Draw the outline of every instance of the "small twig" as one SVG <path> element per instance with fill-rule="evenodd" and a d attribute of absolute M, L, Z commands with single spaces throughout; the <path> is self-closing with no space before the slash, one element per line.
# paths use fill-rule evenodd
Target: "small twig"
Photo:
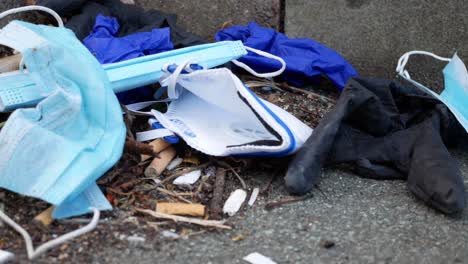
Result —
<path fill-rule="evenodd" d="M 226 169 L 231 171 L 237 177 L 241 184 L 243 189 L 246 190 L 247 190 L 247 186 L 245 182 L 242 178 L 235 170 L 231 165 L 226 162 L 218 160 L 214 161 L 220 166 L 226 168 Z"/>
<path fill-rule="evenodd" d="M 202 230 L 200 231 L 191 233 L 185 236 L 187 238 L 188 238 L 199 235 L 203 234 L 207 232 L 207 230 Z"/>
<path fill-rule="evenodd" d="M 148 225 L 152 226 L 156 226 L 167 225 L 173 223 L 170 221 L 164 221 L 160 222 L 147 222 Z"/>
<path fill-rule="evenodd" d="M 108 192 L 112 192 L 112 193 L 124 196 L 129 196 L 133 195 L 135 191 L 127 192 L 120 191 L 110 187 L 106 188 L 107 193 Z"/>
<path fill-rule="evenodd" d="M 274 173 L 272 177 L 270 177 L 270 179 L 264 188 L 261 189 L 260 194 L 264 194 L 268 191 L 272 184 L 276 179 L 278 175 L 279 174 Z"/>
<path fill-rule="evenodd" d="M 193 204 L 194 203 L 184 198 L 180 195 L 174 192 L 172 192 L 168 190 L 158 187 L 155 189 L 165 194 L 169 195 L 178 199 L 189 204 Z"/>
<path fill-rule="evenodd" d="M 286 90 L 293 93 L 297 93 L 309 95 L 314 97 L 319 98 L 332 103 L 336 103 L 336 100 L 332 99 L 322 95 L 316 93 L 311 91 L 294 87 L 286 83 L 278 83 L 278 86 L 285 90 Z"/>
<path fill-rule="evenodd" d="M 124 208 L 129 208 L 131 204 L 132 205 L 135 202 L 136 198 L 134 193 L 132 193 L 127 200 L 123 203 L 121 207 Z"/>
<path fill-rule="evenodd" d="M 264 83 L 266 84 L 262 86 L 267 86 L 278 89 L 284 92 L 289 92 L 297 94 L 304 94 L 323 99 L 332 103 L 336 103 L 336 100 L 319 94 L 311 91 L 294 87 L 285 82 L 281 83 L 278 83 L 271 81 L 267 84 L 262 80 L 257 77 L 253 76 L 249 78 L 255 81 L 248 81 L 245 83 L 250 83 L 250 82 L 256 86 L 252 86 L 254 87 L 259 87 L 260 83 Z"/>
<path fill-rule="evenodd" d="M 299 106 L 299 107 L 301 110 L 310 114 L 316 114 L 316 112 L 314 112 L 302 106 Z"/>
<path fill-rule="evenodd" d="M 149 160 L 142 161 L 137 164 L 137 166 L 142 166 L 144 167 L 149 165 L 152 161 L 151 159 L 147 159 Z"/>
<path fill-rule="evenodd" d="M 206 183 L 209 178 L 205 174 L 201 179 L 199 184 L 196 190 L 193 194 L 192 199 L 198 199 L 196 198 L 201 197 L 201 193 L 203 192 L 204 188 L 206 185 Z"/>
<path fill-rule="evenodd" d="M 157 155 L 159 154 L 154 152 L 152 147 L 148 144 L 142 143 L 137 141 L 130 138 L 127 138 L 126 142 L 125 143 L 125 147 L 124 147 L 128 152 L 133 154 L 137 154 L 141 155 L 142 154 L 151 156 L 155 157 L 159 156 Z"/>
<path fill-rule="evenodd" d="M 239 174 L 231 167 L 230 169 L 238 179 L 239 180 L 241 184 L 243 189 L 246 190 L 247 190 L 247 186 L 245 182 Z"/>
<path fill-rule="evenodd" d="M 121 104 L 121 107 L 125 113 L 124 118 L 124 122 L 126 127 L 127 133 L 126 132 L 127 138 L 128 139 L 136 140 L 135 139 L 135 137 L 132 132 L 132 127 L 135 117 L 129 110 L 125 105 Z"/>
<path fill-rule="evenodd" d="M 144 180 L 142 179 L 135 179 L 124 183 L 117 186 L 113 186 L 114 190 L 120 190 L 118 191 L 124 190 L 128 190 L 133 187 L 139 184 Z"/>
<path fill-rule="evenodd" d="M 152 216 L 156 218 L 172 220 L 176 222 L 182 222 L 194 224 L 206 227 L 213 227 L 223 229 L 232 229 L 230 226 L 224 225 L 225 221 L 209 220 L 203 220 L 196 218 L 178 216 L 159 213 L 151 210 L 141 209 L 136 208 L 136 211 L 145 214 Z"/>
<path fill-rule="evenodd" d="M 214 187 L 213 193 L 213 197 L 210 202 L 210 213 L 213 219 L 221 219 L 223 215 L 223 210 L 222 212 L 223 204 L 223 199 L 225 180 L 225 174 L 226 174 L 224 169 L 218 168 L 216 172 L 215 186 Z"/>
<path fill-rule="evenodd" d="M 271 210 L 275 208 L 286 204 L 298 202 L 307 200 L 308 199 L 313 197 L 312 193 L 307 195 L 299 198 L 289 199 L 281 201 L 269 203 L 265 205 L 265 209 L 267 210 Z"/>

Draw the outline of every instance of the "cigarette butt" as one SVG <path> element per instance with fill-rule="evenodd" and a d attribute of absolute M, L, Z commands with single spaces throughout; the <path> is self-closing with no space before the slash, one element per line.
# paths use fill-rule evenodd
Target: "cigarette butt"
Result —
<path fill-rule="evenodd" d="M 10 56 L 0 59 L 0 73 L 10 72 L 12 71 L 16 71 L 20 68 L 19 67 L 22 57 L 22 55 L 20 54 Z"/>
<path fill-rule="evenodd" d="M 36 5 L 36 0 L 25 0 L 24 3 L 24 5 Z"/>
<path fill-rule="evenodd" d="M 175 203 L 166 203 L 162 202 L 164 203 L 157 203 L 156 210 L 157 212 L 166 214 L 175 215 L 193 216 L 198 217 L 203 217 L 205 213 L 205 206 L 201 204 L 197 204 Z"/>
<path fill-rule="evenodd" d="M 45 226 L 49 226 L 54 220 L 52 217 L 53 210 L 56 208 L 52 206 L 53 207 L 50 207 L 46 210 L 41 213 L 34 218 L 37 221 L 41 223 Z"/>
<path fill-rule="evenodd" d="M 176 150 L 172 147 L 168 147 L 159 153 L 159 157 L 154 158 L 150 165 L 146 168 L 145 172 L 145 176 L 148 177 L 154 177 L 152 178 L 159 176 L 166 168 L 176 155 Z"/>
<path fill-rule="evenodd" d="M 171 144 L 162 139 L 157 139 L 148 144 L 153 148 L 153 152 L 158 153 L 159 153 L 170 146 Z M 148 155 L 141 155 L 141 160 L 144 161 L 148 160 L 148 159 L 152 157 Z"/>

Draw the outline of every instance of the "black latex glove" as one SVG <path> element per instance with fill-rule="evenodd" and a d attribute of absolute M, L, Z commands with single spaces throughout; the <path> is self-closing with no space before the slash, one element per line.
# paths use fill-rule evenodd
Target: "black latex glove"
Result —
<path fill-rule="evenodd" d="M 378 179 L 407 179 L 409 189 L 418 197 L 431 206 L 447 214 L 456 213 L 465 207 L 465 192 L 463 180 L 456 161 L 452 159 L 444 143 L 450 144 L 455 139 L 467 136 L 443 104 L 420 91 L 412 85 L 403 86 L 399 83 L 387 80 L 357 78 L 350 81 L 340 97 L 335 107 L 321 122 L 292 162 L 285 179 L 287 187 L 292 193 L 301 194 L 308 192 L 319 180 L 322 167 L 327 164 L 354 163 L 358 175 Z"/>

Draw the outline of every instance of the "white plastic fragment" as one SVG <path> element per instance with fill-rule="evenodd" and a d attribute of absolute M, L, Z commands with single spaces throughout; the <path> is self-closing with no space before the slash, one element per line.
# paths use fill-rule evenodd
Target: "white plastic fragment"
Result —
<path fill-rule="evenodd" d="M 2 250 L 0 250 L 0 264 L 8 263 L 9 261 L 13 261 L 15 257 L 14 258 L 14 254 L 10 253 L 10 252 Z"/>
<path fill-rule="evenodd" d="M 179 239 L 180 237 L 180 235 L 174 232 L 166 230 L 165 230 L 161 232 L 162 236 L 166 238 L 175 239 Z"/>
<path fill-rule="evenodd" d="M 179 166 L 181 163 L 182 165 L 183 159 L 179 157 L 178 157 L 176 158 L 170 162 L 168 166 L 165 168 L 169 171 L 173 170 Z"/>
<path fill-rule="evenodd" d="M 254 264 L 277 264 L 273 260 L 257 252 L 254 252 L 243 258 L 244 261 Z"/>
<path fill-rule="evenodd" d="M 145 237 L 140 236 L 136 235 L 131 235 L 133 236 L 130 236 L 126 238 L 127 240 L 128 241 L 132 243 L 144 243 L 146 241 Z"/>
<path fill-rule="evenodd" d="M 145 243 L 146 242 L 146 238 L 142 236 L 134 235 L 129 236 L 122 234 L 118 237 L 118 238 L 123 241 L 127 241 L 133 246 L 137 246 Z"/>
<path fill-rule="evenodd" d="M 249 206 L 253 206 L 253 205 L 257 199 L 258 195 L 259 195 L 260 189 L 258 188 L 254 188 L 251 195 L 249 200 L 248 203 Z"/>
<path fill-rule="evenodd" d="M 223 213 L 227 214 L 231 216 L 235 215 L 239 210 L 246 199 L 247 195 L 246 191 L 242 190 L 243 189 L 240 189 L 236 190 L 232 193 L 231 194 L 225 203 L 223 209 Z"/>
<path fill-rule="evenodd" d="M 162 182 L 160 179 L 152 179 L 155 184 L 158 185 Z"/>
<path fill-rule="evenodd" d="M 191 185 L 197 182 L 201 175 L 201 170 L 196 170 L 183 175 L 177 178 L 173 181 L 173 184 L 178 185 Z"/>

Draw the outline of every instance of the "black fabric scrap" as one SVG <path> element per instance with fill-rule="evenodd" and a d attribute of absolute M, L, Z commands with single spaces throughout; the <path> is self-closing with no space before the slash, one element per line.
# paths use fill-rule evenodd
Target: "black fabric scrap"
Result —
<path fill-rule="evenodd" d="M 430 206 L 447 214 L 460 212 L 465 207 L 466 197 L 463 179 L 457 161 L 452 158 L 446 147 L 454 146 L 461 140 L 466 139 L 467 134 L 444 104 L 410 84 L 402 84 L 396 81 L 376 79 L 356 78 L 350 80 L 334 108 L 321 122 L 292 162 L 285 178 L 286 184 L 290 192 L 300 194 L 310 191 L 319 180 L 323 166 L 341 163 L 349 163 L 355 166 L 358 175 L 376 179 L 398 179 L 407 180 L 407 186 L 412 193 Z"/>
<path fill-rule="evenodd" d="M 188 32 L 176 25 L 177 16 L 173 14 L 168 14 L 155 10 L 146 11 L 142 8 L 138 6 L 124 4 L 117 0 L 38 0 L 36 4 L 48 7 L 56 11 L 60 15 L 67 18 L 66 27 L 72 30 L 80 40 L 83 40 L 91 31 L 95 22 L 96 16 L 101 13 L 106 16 L 116 17 L 120 23 L 119 38 L 137 32 L 148 32 L 155 28 L 170 27 L 171 31 L 171 40 L 175 48 L 181 48 L 206 43 L 206 41 Z"/>

